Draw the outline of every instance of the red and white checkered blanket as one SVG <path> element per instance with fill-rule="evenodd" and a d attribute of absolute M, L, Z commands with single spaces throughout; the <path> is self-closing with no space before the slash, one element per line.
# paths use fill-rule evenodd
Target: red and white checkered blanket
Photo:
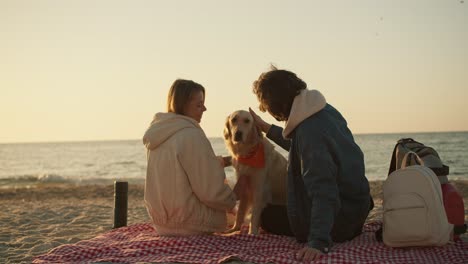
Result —
<path fill-rule="evenodd" d="M 295 260 L 294 255 L 303 245 L 298 243 L 292 238 L 264 233 L 260 235 L 246 235 L 247 229 L 243 228 L 241 234 L 202 236 L 178 237 L 159 237 L 150 224 L 138 224 L 113 230 L 91 239 L 81 241 L 75 244 L 63 245 L 53 249 L 49 253 L 34 258 L 33 263 L 103 262 L 133 263 L 138 262 L 170 262 L 193 263 L 217 263 L 235 259 L 247 262 L 260 263 L 302 263 Z M 407 249 L 393 249 L 375 240 L 374 232 L 380 227 L 381 223 L 376 222 L 365 225 L 363 234 L 351 241 L 334 245 L 331 252 L 314 263 L 457 263 L 468 263 L 468 243 L 460 240 L 455 243 L 440 247 L 413 248 Z"/>

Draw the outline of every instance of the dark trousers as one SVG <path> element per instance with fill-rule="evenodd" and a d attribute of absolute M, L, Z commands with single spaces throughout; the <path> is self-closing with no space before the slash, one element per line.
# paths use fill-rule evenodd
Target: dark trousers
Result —
<path fill-rule="evenodd" d="M 286 206 L 282 205 L 276 205 L 268 204 L 261 213 L 261 227 L 269 233 L 288 236 L 295 236 L 291 230 L 289 223 Z M 343 242 L 352 239 L 362 233 L 362 228 L 369 213 L 373 209 L 374 205 L 372 197 L 370 197 L 370 205 L 366 215 L 353 223 L 341 215 L 343 211 L 340 212 L 336 218 L 332 230 L 331 234 L 333 242 Z"/>
<path fill-rule="evenodd" d="M 290 228 L 289 221 L 287 213 L 287 207 L 284 205 L 277 205 L 267 204 L 267 205 L 262 212 L 260 224 L 262 229 L 263 229 L 269 233 L 280 235 L 290 236 L 294 236 Z"/>

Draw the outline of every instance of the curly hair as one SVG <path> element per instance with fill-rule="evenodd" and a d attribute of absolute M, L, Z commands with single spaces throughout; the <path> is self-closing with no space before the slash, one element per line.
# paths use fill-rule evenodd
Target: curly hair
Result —
<path fill-rule="evenodd" d="M 304 81 L 297 77 L 295 73 L 285 70 L 278 70 L 276 67 L 272 66 L 270 71 L 262 73 L 259 77 L 253 84 L 253 92 L 257 97 L 260 104 L 259 109 L 263 112 L 268 111 L 277 121 L 287 121 L 289 117 L 294 98 L 303 90 L 307 88 L 307 85 Z"/>
<path fill-rule="evenodd" d="M 191 80 L 177 79 L 172 85 L 169 91 L 167 101 L 167 111 L 179 114 L 183 114 L 184 109 L 185 105 L 189 102 L 193 94 L 200 91 L 205 95 L 205 90 L 203 86 Z"/>

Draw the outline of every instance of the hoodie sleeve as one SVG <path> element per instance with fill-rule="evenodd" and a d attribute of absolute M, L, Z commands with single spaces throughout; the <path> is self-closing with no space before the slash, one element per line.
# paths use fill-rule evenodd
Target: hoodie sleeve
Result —
<path fill-rule="evenodd" d="M 290 147 L 291 141 L 283 138 L 282 133 L 283 129 L 282 128 L 272 124 L 266 135 L 266 136 L 278 145 L 284 149 L 284 150 L 289 151 Z"/>
<path fill-rule="evenodd" d="M 184 137 L 181 147 L 181 151 L 179 151 L 178 158 L 189 179 L 190 184 L 194 193 L 199 199 L 203 203 L 212 208 L 220 210 L 230 210 L 236 205 L 236 198 L 230 187 L 225 181 L 225 175 L 224 170 L 216 156 L 209 141 L 201 129 L 187 129 L 187 133 Z"/>
<path fill-rule="evenodd" d="M 296 139 L 302 166 L 301 171 L 306 191 L 311 201 L 310 216 L 311 216 L 309 230 L 308 241 L 308 245 L 313 248 L 322 249 L 331 245 L 331 232 L 335 218 L 336 213 L 339 209 L 339 192 L 336 180 L 337 167 L 327 146 L 326 139 L 317 132 L 314 132 L 315 135 L 300 133 L 304 131 L 298 131 Z"/>

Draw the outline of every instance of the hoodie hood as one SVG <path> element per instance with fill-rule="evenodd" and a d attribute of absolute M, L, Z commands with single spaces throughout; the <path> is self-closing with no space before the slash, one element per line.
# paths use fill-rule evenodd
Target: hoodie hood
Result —
<path fill-rule="evenodd" d="M 146 131 L 143 138 L 143 143 L 147 149 L 152 150 L 156 149 L 160 145 L 168 139 L 173 135 L 179 131 L 186 128 L 201 128 L 197 121 L 189 117 L 182 115 L 176 114 L 171 112 L 169 113 L 156 113 L 150 126 Z"/>
<path fill-rule="evenodd" d="M 302 121 L 321 110 L 325 107 L 327 103 L 324 96 L 317 90 L 309 90 L 305 89 L 300 92 L 294 99 L 290 114 L 282 134 L 284 139 L 289 139 L 289 135 Z"/>

